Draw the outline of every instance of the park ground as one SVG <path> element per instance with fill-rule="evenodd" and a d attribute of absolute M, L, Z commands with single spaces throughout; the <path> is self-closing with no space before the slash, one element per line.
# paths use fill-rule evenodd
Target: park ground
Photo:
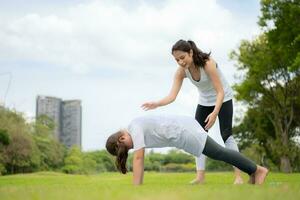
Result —
<path fill-rule="evenodd" d="M 70 175 L 52 172 L 37 172 L 39 173 L 2 176 L 0 178 L 0 200 L 25 200 L 29 199 L 38 200 L 57 200 L 61 199 L 66 200 L 91 200 L 95 199 L 99 200 L 103 199 L 108 200 L 165 200 L 169 199 L 176 200 L 182 199 L 186 200 L 191 199 L 200 199 L 211 200 L 215 199 L 222 200 L 231 199 L 229 200 L 266 199 L 289 199 L 300 199 L 300 173 L 289 174 L 275 173 L 270 172 L 264 185 L 258 186 L 246 184 L 240 185 L 233 185 L 233 174 L 229 172 L 208 172 L 206 176 L 206 183 L 202 185 L 189 185 L 189 183 L 194 177 L 195 173 L 167 173 L 145 172 L 144 185 L 136 187 L 131 184 L 132 174 L 123 175 L 116 173 L 103 173 L 95 175 Z M 243 177 L 246 183 L 247 177 L 244 173 Z"/>

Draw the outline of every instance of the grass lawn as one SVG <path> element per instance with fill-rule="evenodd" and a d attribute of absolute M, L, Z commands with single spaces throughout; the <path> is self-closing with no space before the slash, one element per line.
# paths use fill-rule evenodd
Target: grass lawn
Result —
<path fill-rule="evenodd" d="M 300 174 L 291 174 L 269 173 L 267 180 L 263 186 L 255 186 L 246 184 L 242 185 L 233 185 L 233 173 L 228 172 L 210 173 L 206 173 L 206 183 L 202 185 L 188 185 L 189 181 L 193 179 L 195 174 L 191 173 L 154 173 L 156 172 L 145 173 L 144 181 L 144 185 L 136 187 L 131 184 L 132 174 L 124 175 L 116 173 L 105 173 L 97 175 L 71 175 L 49 172 L 39 172 L 39 173 L 4 176 L 0 177 L 0 200 L 25 200 L 29 199 L 54 200 L 61 199 L 66 200 L 70 199 L 74 200 L 78 199 L 87 200 L 97 199 L 114 200 L 128 200 L 132 199 L 141 200 L 165 200 L 170 199 L 174 200 L 181 199 L 197 199 L 208 200 L 215 199 L 224 200 L 228 199 L 232 200 L 263 199 L 289 199 L 300 199 Z M 246 174 L 243 179 L 246 180 Z"/>

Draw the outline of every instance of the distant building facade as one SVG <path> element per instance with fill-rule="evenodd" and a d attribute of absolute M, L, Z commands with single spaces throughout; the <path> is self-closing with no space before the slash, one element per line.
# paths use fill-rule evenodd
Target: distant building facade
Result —
<path fill-rule="evenodd" d="M 65 145 L 69 147 L 75 144 L 78 146 L 81 146 L 81 123 L 82 119 L 81 118 L 82 114 L 81 105 L 81 101 L 77 100 L 70 100 L 68 101 L 63 101 L 62 104 L 62 130 L 60 139 Z"/>
<path fill-rule="evenodd" d="M 45 115 L 52 119 L 55 124 L 54 135 L 57 139 L 68 147 L 75 145 L 79 146 L 81 149 L 82 135 L 82 109 L 80 100 L 70 100 L 64 101 L 59 98 L 47 96 L 37 96 L 36 103 L 36 116 L 38 117 L 42 115 Z"/>
<path fill-rule="evenodd" d="M 39 96 L 37 97 L 36 106 L 36 115 L 37 117 L 43 115 L 45 115 L 52 119 L 55 124 L 54 131 L 54 135 L 56 139 L 59 139 L 59 137 L 61 133 L 61 104 L 62 100 L 58 98 L 54 97 Z"/>

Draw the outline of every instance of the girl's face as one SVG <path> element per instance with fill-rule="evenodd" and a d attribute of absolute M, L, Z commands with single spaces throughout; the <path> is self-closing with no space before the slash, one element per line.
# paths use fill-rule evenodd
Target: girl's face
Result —
<path fill-rule="evenodd" d="M 125 144 L 129 149 L 133 147 L 133 144 L 132 139 L 129 133 L 125 130 L 123 130 L 123 134 L 122 135 L 119 139 L 119 142 L 121 142 Z"/>
<path fill-rule="evenodd" d="M 178 50 L 174 50 L 176 51 L 173 51 L 172 55 L 173 55 L 176 61 L 179 65 L 180 66 L 184 68 L 184 69 L 188 69 L 193 63 L 193 53 L 191 49 L 189 53 L 182 51 Z"/>

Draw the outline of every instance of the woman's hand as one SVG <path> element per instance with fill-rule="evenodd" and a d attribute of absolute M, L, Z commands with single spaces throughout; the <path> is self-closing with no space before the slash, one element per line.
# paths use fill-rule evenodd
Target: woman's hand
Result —
<path fill-rule="evenodd" d="M 214 112 L 210 113 L 207 117 L 205 121 L 206 125 L 205 126 L 205 130 L 208 130 L 212 127 L 216 120 L 218 114 Z"/>
<path fill-rule="evenodd" d="M 149 110 L 157 108 L 159 105 L 157 102 L 147 102 L 143 104 L 142 104 L 141 108 L 146 111 Z"/>
<path fill-rule="evenodd" d="M 146 111 L 154 109 L 160 106 L 164 106 L 169 104 L 173 102 L 176 98 L 181 88 L 183 80 L 185 77 L 185 72 L 183 68 L 179 66 L 174 76 L 173 84 L 170 92 L 169 95 L 158 101 L 148 102 L 142 104 L 141 108 Z"/>

